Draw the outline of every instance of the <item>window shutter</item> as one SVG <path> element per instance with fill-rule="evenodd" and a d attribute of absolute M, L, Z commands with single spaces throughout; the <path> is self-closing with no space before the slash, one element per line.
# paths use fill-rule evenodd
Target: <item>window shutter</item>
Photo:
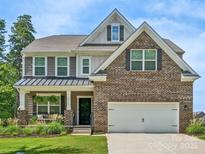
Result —
<path fill-rule="evenodd" d="M 111 41 L 111 25 L 107 25 L 107 41 Z"/>
<path fill-rule="evenodd" d="M 61 114 L 64 114 L 65 106 L 65 96 L 61 96 Z"/>
<path fill-rule="evenodd" d="M 161 70 L 162 68 L 162 49 L 158 49 L 157 52 L 157 70 Z"/>
<path fill-rule="evenodd" d="M 126 70 L 130 70 L 130 50 L 128 49 L 126 49 L 126 59 L 125 57 Z"/>
<path fill-rule="evenodd" d="M 124 41 L 124 26 L 122 25 L 120 25 L 120 41 Z"/>

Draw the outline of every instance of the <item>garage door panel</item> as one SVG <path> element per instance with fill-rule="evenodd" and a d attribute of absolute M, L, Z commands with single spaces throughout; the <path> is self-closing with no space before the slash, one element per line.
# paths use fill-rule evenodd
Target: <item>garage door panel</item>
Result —
<path fill-rule="evenodd" d="M 133 104 L 125 103 L 109 103 L 108 106 L 108 131 L 111 132 L 177 132 L 178 130 L 177 126 L 178 120 L 178 105 L 176 104 L 143 104 L 131 103 Z"/>

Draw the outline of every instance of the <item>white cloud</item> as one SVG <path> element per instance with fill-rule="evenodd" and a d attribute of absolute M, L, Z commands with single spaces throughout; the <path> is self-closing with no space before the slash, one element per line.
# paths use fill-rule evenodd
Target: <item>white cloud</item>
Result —
<path fill-rule="evenodd" d="M 205 32 L 202 32 L 200 35 L 201 38 L 204 39 L 205 39 Z"/>
<path fill-rule="evenodd" d="M 204 7 L 205 3 L 203 1 L 199 1 L 183 0 L 172 0 L 164 1 L 158 0 L 153 3 L 149 3 L 146 8 L 148 11 L 152 11 L 156 13 L 165 14 L 174 16 L 178 17 L 179 16 L 186 16 L 190 17 L 190 16 L 201 19 L 205 20 L 205 11 Z"/>
<path fill-rule="evenodd" d="M 65 33 L 65 32 L 67 28 L 67 31 L 75 32 L 78 27 L 79 22 L 79 15 L 83 13 L 88 7 L 91 3 L 91 0 L 77 0 L 79 1 L 73 0 L 68 0 L 70 1 L 64 0 L 57 0 L 59 1 L 53 0 L 45 0 L 36 5 L 40 6 L 38 7 L 32 15 L 32 19 L 34 24 L 34 26 L 37 32 L 37 37 L 40 37 L 48 35 Z"/>

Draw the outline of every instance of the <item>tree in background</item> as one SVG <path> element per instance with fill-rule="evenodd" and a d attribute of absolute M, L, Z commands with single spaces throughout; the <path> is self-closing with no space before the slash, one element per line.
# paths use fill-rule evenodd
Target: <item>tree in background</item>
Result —
<path fill-rule="evenodd" d="M 5 33 L 6 35 L 5 26 L 5 21 L 1 19 L 0 20 L 0 119 L 5 119 L 10 117 L 14 117 L 16 114 L 17 103 L 19 99 L 18 94 L 13 86 L 15 82 L 21 78 L 21 61 L 22 63 L 21 50 L 24 48 L 35 39 L 33 34 L 35 33 L 31 20 L 31 16 L 27 15 L 23 15 L 18 17 L 16 22 L 14 22 L 12 27 L 11 28 L 11 35 L 9 36 L 10 50 L 7 54 L 5 54 L 6 50 L 5 41 Z"/>
<path fill-rule="evenodd" d="M 22 59 L 21 52 L 23 49 L 24 48 L 34 40 L 35 40 L 34 34 L 36 33 L 32 24 L 30 15 L 23 15 L 18 17 L 16 22 L 14 22 L 12 27 L 11 28 L 11 35 L 9 35 L 10 51 L 7 55 L 7 59 L 10 64 L 11 64 L 16 68 L 17 72 L 17 79 L 20 79 L 22 70 L 21 65 Z"/>
<path fill-rule="evenodd" d="M 13 86 L 16 81 L 17 76 L 16 71 L 16 69 L 11 65 L 7 63 L 1 63 L 0 66 L 0 119 L 4 119 L 12 117 L 14 117 L 16 109 L 16 93 L 14 88 L 13 87 Z"/>
<path fill-rule="evenodd" d="M 4 51 L 5 53 L 5 47 L 6 49 L 5 44 L 5 32 L 6 34 L 5 25 L 5 20 L 1 19 L 0 20 L 0 62 L 1 62 L 5 59 L 5 55 Z"/>

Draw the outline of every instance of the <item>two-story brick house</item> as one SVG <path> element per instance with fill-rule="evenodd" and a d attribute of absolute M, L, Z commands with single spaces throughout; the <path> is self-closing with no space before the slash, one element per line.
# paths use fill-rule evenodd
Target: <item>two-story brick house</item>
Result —
<path fill-rule="evenodd" d="M 22 124 L 27 124 L 28 118 L 34 115 L 63 114 L 65 121 L 65 125 L 70 127 L 86 125 L 93 128 L 93 131 L 110 132 L 183 132 L 192 117 L 193 107 L 193 82 L 200 77 L 183 59 L 184 51 L 170 40 L 160 37 L 145 21 L 136 29 L 119 11 L 115 9 L 99 24 L 99 26 L 88 35 L 69 35 L 49 36 L 35 40 L 22 51 L 23 59 L 23 78 L 14 85 L 20 93 L 19 119 Z M 42 103 L 34 103 L 35 96 L 54 96 L 60 97 L 57 103 L 46 102 Z"/>

